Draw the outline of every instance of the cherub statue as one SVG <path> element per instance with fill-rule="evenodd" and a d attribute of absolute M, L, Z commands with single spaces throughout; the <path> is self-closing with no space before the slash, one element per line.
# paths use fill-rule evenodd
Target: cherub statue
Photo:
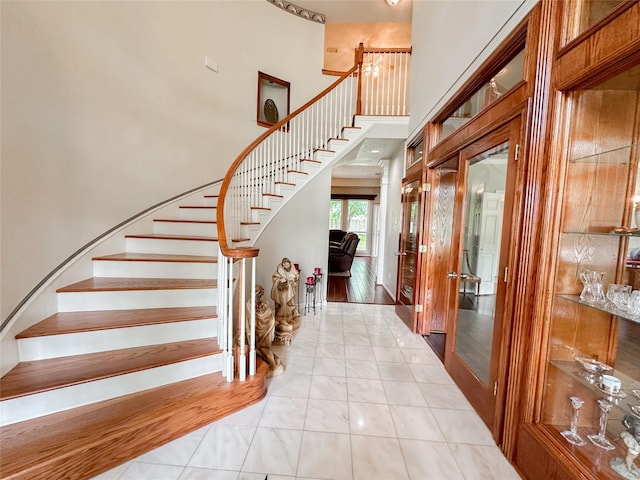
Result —
<path fill-rule="evenodd" d="M 264 288 L 260 285 L 256 285 L 255 290 L 255 318 L 256 324 L 255 328 L 256 348 L 256 354 L 268 364 L 270 369 L 271 375 L 279 375 L 284 371 L 284 367 L 279 358 L 271 349 L 272 344 L 275 336 L 275 319 L 272 311 L 268 303 L 263 300 Z M 246 320 L 247 324 L 247 332 L 248 342 L 250 339 L 250 325 L 251 299 L 246 304 L 247 312 Z"/>
<path fill-rule="evenodd" d="M 273 283 L 271 293 L 271 297 L 275 304 L 275 314 L 277 325 L 287 324 L 294 330 L 299 329 L 299 319 L 300 315 L 296 303 L 299 274 L 296 269 L 288 258 L 283 258 L 281 262 L 277 267 L 272 277 Z"/>

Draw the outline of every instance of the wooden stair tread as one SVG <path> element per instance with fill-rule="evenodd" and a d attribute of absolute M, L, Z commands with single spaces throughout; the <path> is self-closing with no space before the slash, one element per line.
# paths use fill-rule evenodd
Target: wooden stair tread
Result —
<path fill-rule="evenodd" d="M 177 219 L 154 219 L 154 222 L 165 222 L 176 223 L 199 224 L 203 224 L 216 225 L 217 223 L 216 221 L 204 220 L 199 220 Z"/>
<path fill-rule="evenodd" d="M 16 338 L 27 338 L 92 331 L 167 323 L 213 318 L 217 318 L 217 311 L 215 306 L 205 306 L 201 307 L 183 307 L 93 311 L 69 312 L 60 312 L 50 316 L 25 330 L 16 336 Z"/>
<path fill-rule="evenodd" d="M 323 163 L 319 160 L 313 159 L 302 159 L 301 162 L 308 162 L 320 164 Z"/>
<path fill-rule="evenodd" d="M 157 234 L 129 234 L 124 237 L 127 238 L 140 238 L 155 239 L 178 240 L 201 241 L 207 241 L 218 242 L 218 237 L 200 236 L 177 235 Z"/>
<path fill-rule="evenodd" d="M 42 392 L 143 370 L 219 353 L 221 353 L 215 338 L 200 339 L 86 354 L 20 363 L 0 379 L 0 401 Z"/>
<path fill-rule="evenodd" d="M 269 368 L 262 362 L 258 362 L 256 375 L 243 382 L 228 383 L 220 373 L 211 374 L 82 407 L 11 425 L 1 428 L 2 452 L 0 459 L 0 470 L 4 479 L 39 480 L 58 478 L 89 478 L 107 470 L 260 400 L 266 395 L 265 378 Z"/>
<path fill-rule="evenodd" d="M 217 257 L 209 256 L 183 255 L 161 254 L 126 252 L 124 253 L 93 257 L 93 260 L 110 261 L 127 261 L 150 262 L 167 262 L 190 263 L 217 263 Z"/>
<path fill-rule="evenodd" d="M 94 277 L 63 287 L 57 290 L 58 293 L 100 291 L 117 291 L 140 290 L 166 290 L 208 288 L 217 288 L 217 281 L 210 279 L 182 279 L 160 278 L 130 278 L 108 277 Z"/>

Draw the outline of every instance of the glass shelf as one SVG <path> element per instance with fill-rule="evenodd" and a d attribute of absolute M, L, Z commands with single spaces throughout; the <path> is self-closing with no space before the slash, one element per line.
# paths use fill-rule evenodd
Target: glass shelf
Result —
<path fill-rule="evenodd" d="M 631 158 L 629 154 L 625 155 L 622 159 L 620 156 L 625 150 L 630 152 L 633 147 L 639 147 L 639 144 L 631 144 L 626 146 L 580 157 L 570 160 L 571 163 L 597 163 L 626 164 L 630 163 Z"/>
<path fill-rule="evenodd" d="M 598 305 L 582 301 L 578 295 L 567 295 L 559 294 L 558 297 L 577 304 L 583 305 L 596 310 L 607 313 L 632 322 L 640 324 L 640 312 L 637 316 L 632 316 L 631 313 L 621 311 L 607 302 L 603 305 Z"/>
<path fill-rule="evenodd" d="M 622 387 L 621 391 L 624 392 L 625 397 L 615 396 L 611 396 L 597 388 L 592 379 L 597 378 L 597 375 L 591 374 L 574 361 L 565 361 L 556 360 L 549 362 L 564 373 L 577 380 L 583 385 L 588 387 L 596 394 L 605 398 L 606 400 L 615 405 L 626 413 L 634 416 L 638 416 L 630 407 L 640 405 L 640 398 L 636 397 L 633 392 L 640 390 L 640 381 L 618 371 L 614 370 L 610 374 L 620 379 L 622 383 Z"/>

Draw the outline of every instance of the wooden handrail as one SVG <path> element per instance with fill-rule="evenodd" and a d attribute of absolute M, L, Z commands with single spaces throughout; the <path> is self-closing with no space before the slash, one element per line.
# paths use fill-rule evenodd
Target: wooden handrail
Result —
<path fill-rule="evenodd" d="M 290 122 L 293 118 L 297 116 L 329 93 L 346 79 L 355 73 L 358 67 L 354 66 L 328 87 L 302 106 L 267 130 L 244 149 L 238 156 L 232 164 L 226 174 L 222 183 L 219 194 L 217 210 L 217 223 L 219 247 L 224 255 L 233 258 L 243 258 L 241 257 L 234 257 L 242 251 L 244 258 L 258 255 L 258 249 L 251 249 L 251 255 L 247 256 L 245 249 L 234 248 L 229 246 L 224 219 L 224 209 L 226 197 L 233 176 L 237 169 L 251 152 L 267 138 L 273 133 L 279 130 Z"/>
<path fill-rule="evenodd" d="M 408 69 L 408 56 L 412 53 L 412 48 L 390 48 L 366 47 L 360 42 L 354 53 L 354 66 L 346 72 L 341 73 L 338 79 L 313 98 L 292 113 L 273 125 L 258 137 L 241 152 L 228 169 L 220 189 L 217 212 L 217 222 L 219 246 L 223 255 L 235 258 L 248 258 L 259 255 L 257 249 L 238 249 L 230 245 L 236 227 L 231 213 L 225 214 L 225 210 L 237 211 L 234 198 L 248 198 L 253 194 L 244 192 L 245 187 L 238 183 L 238 179 L 257 169 L 264 169 L 266 173 L 285 170 L 290 158 L 298 158 L 313 151 L 324 148 L 324 142 L 316 142 L 307 146 L 294 143 L 293 153 L 289 149 L 291 144 L 276 144 L 278 132 L 291 133 L 289 129 L 306 121 L 305 115 L 313 114 L 313 108 L 323 108 L 321 101 L 334 91 L 339 95 L 339 89 L 349 77 L 357 77 L 355 100 L 349 115 L 406 115 L 406 105 Z M 382 55 L 379 61 L 385 67 L 384 74 L 378 75 L 378 69 L 370 76 L 371 55 Z M 273 162 L 254 164 L 256 156 L 266 156 L 274 158 Z M 323 136 L 325 130 L 317 130 Z M 365 60 L 369 67 L 365 70 Z M 225 224 L 225 215 L 229 223 Z M 240 191 L 240 196 L 234 196 Z"/>

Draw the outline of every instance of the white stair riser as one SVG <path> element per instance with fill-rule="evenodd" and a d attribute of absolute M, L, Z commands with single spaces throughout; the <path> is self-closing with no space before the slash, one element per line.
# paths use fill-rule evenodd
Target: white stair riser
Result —
<path fill-rule="evenodd" d="M 217 263 L 189 262 L 166 262 L 134 261 L 94 260 L 93 265 L 93 269 L 94 277 L 150 278 L 213 279 L 217 278 Z"/>
<path fill-rule="evenodd" d="M 334 139 L 330 140 L 328 145 L 328 149 L 333 151 L 338 152 L 347 147 L 349 142 L 348 140 L 342 139 Z"/>
<path fill-rule="evenodd" d="M 217 304 L 218 293 L 216 288 L 205 288 L 201 289 L 147 290 L 102 291 L 96 292 L 66 292 L 58 293 L 58 312 L 134 309 L 209 306 L 213 306 Z"/>
<path fill-rule="evenodd" d="M 218 322 L 216 318 L 178 322 L 84 332 L 30 338 L 18 339 L 19 356 L 21 362 L 54 358 L 138 347 L 205 338 L 217 337 Z"/>
<path fill-rule="evenodd" d="M 217 205 L 218 201 L 218 197 L 208 197 L 203 196 L 202 199 L 202 205 L 215 206 Z"/>
<path fill-rule="evenodd" d="M 273 193 L 284 196 L 286 198 L 288 194 L 293 193 L 296 189 L 296 185 L 281 184 L 277 184 L 274 188 L 275 192 Z"/>
<path fill-rule="evenodd" d="M 282 197 L 264 196 L 262 198 L 262 205 L 259 205 L 266 208 L 275 208 L 282 204 L 284 198 Z"/>
<path fill-rule="evenodd" d="M 323 162 L 328 162 L 332 160 L 335 155 L 335 153 L 334 152 L 326 151 L 316 151 L 314 154 L 314 159 Z"/>
<path fill-rule="evenodd" d="M 179 208 L 179 218 L 186 220 L 201 220 L 216 221 L 216 209 L 205 208 Z"/>
<path fill-rule="evenodd" d="M 307 172 L 309 174 L 313 173 L 316 170 L 321 168 L 322 164 L 321 163 L 313 162 L 304 162 L 301 167 L 303 171 Z"/>
<path fill-rule="evenodd" d="M 266 223 L 266 221 L 272 214 L 272 210 L 252 210 L 251 213 L 251 221 L 253 222 Z"/>
<path fill-rule="evenodd" d="M 221 371 L 222 363 L 222 354 L 204 357 L 127 374 L 94 381 L 5 401 L 0 404 L 0 426 L 6 425 L 114 398 L 203 375 Z"/>
<path fill-rule="evenodd" d="M 202 236 L 217 237 L 217 227 L 215 224 L 203 223 L 177 222 L 155 221 L 154 224 L 154 233 L 158 234 L 173 235 L 198 236 Z"/>
<path fill-rule="evenodd" d="M 218 256 L 218 241 L 192 240 L 166 239 L 160 238 L 144 238 L 128 237 L 126 240 L 126 251 L 132 253 L 152 253 L 182 255 Z"/>
<path fill-rule="evenodd" d="M 351 140 L 356 137 L 360 136 L 361 130 L 363 129 L 355 128 L 345 128 L 342 133 L 343 137 L 347 140 Z"/>
<path fill-rule="evenodd" d="M 307 179 L 308 175 L 304 173 L 290 172 L 287 174 L 288 180 L 291 183 L 295 183 L 296 185 L 305 183 Z"/>

